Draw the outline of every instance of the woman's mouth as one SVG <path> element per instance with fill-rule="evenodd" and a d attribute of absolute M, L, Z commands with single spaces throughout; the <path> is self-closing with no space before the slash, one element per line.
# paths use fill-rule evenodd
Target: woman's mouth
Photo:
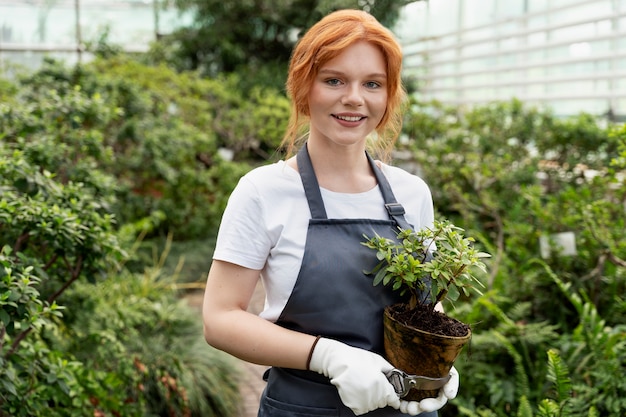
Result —
<path fill-rule="evenodd" d="M 332 116 L 337 119 L 340 120 L 348 122 L 357 122 L 363 119 L 365 119 L 365 116 L 355 116 L 337 115 L 333 114 Z"/>

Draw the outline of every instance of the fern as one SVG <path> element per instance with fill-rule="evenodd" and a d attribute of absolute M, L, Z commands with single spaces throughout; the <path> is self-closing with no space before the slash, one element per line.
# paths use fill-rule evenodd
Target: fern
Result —
<path fill-rule="evenodd" d="M 520 399 L 519 402 L 520 404 L 517 413 L 517 417 L 533 417 L 533 410 L 529 400 L 528 399 L 524 394 Z"/>
<path fill-rule="evenodd" d="M 572 384 L 569 375 L 569 371 L 567 365 L 564 363 L 556 350 L 551 349 L 547 352 L 548 358 L 548 370 L 547 379 L 553 384 L 556 402 L 560 405 L 564 412 L 564 415 L 569 415 L 569 407 L 568 402 L 571 397 L 572 391 Z"/>
<path fill-rule="evenodd" d="M 506 349 L 513 359 L 515 364 L 515 370 L 516 388 L 518 389 L 522 396 L 528 397 L 530 394 L 529 382 L 524 363 L 523 356 L 516 350 L 514 345 L 507 338 L 497 331 L 492 332 L 492 333 Z"/>
<path fill-rule="evenodd" d="M 459 405 L 458 410 L 458 415 L 468 417 L 499 417 L 496 413 L 491 410 L 482 408 L 477 410 L 473 410 Z"/>
<path fill-rule="evenodd" d="M 538 409 L 538 417 L 565 417 L 561 416 L 559 404 L 553 400 L 549 399 L 545 399 L 539 402 Z"/>
<path fill-rule="evenodd" d="M 583 290 L 573 291 L 570 284 L 564 282 L 543 261 L 535 261 L 543 267 L 552 280 L 573 305 L 579 316 L 579 322 L 572 333 L 560 336 L 559 350 L 564 367 L 566 363 L 572 371 L 568 387 L 554 387 L 561 390 L 561 396 L 569 389 L 576 393 L 567 401 L 568 413 L 578 416 L 589 415 L 600 415 L 621 416 L 626 415 L 626 399 L 623 394 L 626 390 L 626 381 L 623 377 L 623 371 L 626 367 L 626 326 L 620 325 L 613 327 L 608 326 L 606 321 L 602 318 L 594 304 Z M 550 378 L 558 379 L 558 374 L 553 374 Z"/>

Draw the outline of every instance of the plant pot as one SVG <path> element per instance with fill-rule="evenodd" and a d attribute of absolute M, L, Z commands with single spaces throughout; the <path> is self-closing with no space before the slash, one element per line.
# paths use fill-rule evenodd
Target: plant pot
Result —
<path fill-rule="evenodd" d="M 397 305 L 384 308 L 384 346 L 386 359 L 395 367 L 409 374 L 437 378 L 446 377 L 465 344 L 471 339 L 471 332 L 468 328 L 468 335 L 461 337 L 440 335 L 424 331 L 412 326 L 408 326 L 394 318 L 393 312 Z M 439 390 L 423 390 L 411 389 L 407 396 L 402 399 L 414 401 L 419 401 L 425 398 L 436 398 Z M 447 316 L 447 319 L 461 323 L 454 319 Z"/>

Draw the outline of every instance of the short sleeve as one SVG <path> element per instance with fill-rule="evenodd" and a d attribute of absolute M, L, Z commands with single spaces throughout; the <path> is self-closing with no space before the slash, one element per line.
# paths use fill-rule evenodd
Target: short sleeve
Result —
<path fill-rule="evenodd" d="M 230 196 L 220 224 L 213 259 L 233 263 L 247 268 L 259 270 L 263 268 L 272 245 L 268 235 L 265 215 L 258 191 L 245 175 L 239 182 Z"/>

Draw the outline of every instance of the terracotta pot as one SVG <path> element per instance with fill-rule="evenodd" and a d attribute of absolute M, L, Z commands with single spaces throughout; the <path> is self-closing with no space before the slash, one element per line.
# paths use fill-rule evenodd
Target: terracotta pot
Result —
<path fill-rule="evenodd" d="M 388 361 L 397 368 L 409 374 L 437 378 L 446 377 L 465 344 L 471 339 L 471 330 L 465 337 L 454 337 L 444 336 L 423 331 L 414 327 L 409 327 L 398 321 L 391 314 L 393 306 L 386 308 L 384 312 L 384 343 L 385 355 Z M 431 397 L 435 399 L 438 395 L 438 390 L 423 390 L 411 389 L 407 396 L 402 399 L 417 401 Z"/>

